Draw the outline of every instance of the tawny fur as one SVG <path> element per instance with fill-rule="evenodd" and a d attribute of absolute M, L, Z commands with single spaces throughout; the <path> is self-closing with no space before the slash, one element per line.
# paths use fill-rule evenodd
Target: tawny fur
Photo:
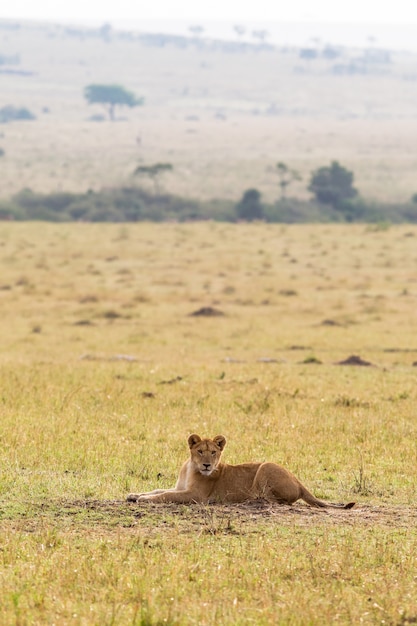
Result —
<path fill-rule="evenodd" d="M 187 503 L 207 503 L 211 502 L 236 503 L 252 499 L 263 498 L 281 503 L 292 504 L 300 499 L 314 507 L 352 508 L 355 503 L 341 504 L 331 504 L 318 499 L 291 473 L 280 465 L 269 462 L 247 463 L 232 465 L 220 462 L 222 452 L 226 444 L 226 438 L 220 435 L 210 439 L 203 439 L 198 435 L 194 434 L 187 438 L 191 456 L 182 466 L 175 488 L 166 490 L 160 489 L 145 493 L 132 493 L 127 496 L 128 501 L 141 501 Z"/>

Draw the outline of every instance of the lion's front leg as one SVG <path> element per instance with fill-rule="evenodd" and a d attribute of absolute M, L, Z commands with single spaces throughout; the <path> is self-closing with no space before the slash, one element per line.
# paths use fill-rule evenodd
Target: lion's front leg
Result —
<path fill-rule="evenodd" d="M 128 501 L 141 502 L 174 503 L 181 503 L 186 504 L 199 502 L 199 503 L 208 501 L 207 500 L 198 495 L 186 490 L 167 490 L 160 493 L 133 494 L 129 494 L 127 498 Z"/>
<path fill-rule="evenodd" d="M 126 500 L 132 502 L 138 501 L 139 499 L 146 500 L 148 496 L 152 496 L 172 491 L 175 491 L 175 489 L 156 489 L 149 492 L 136 493 L 132 493 L 128 494 Z"/>

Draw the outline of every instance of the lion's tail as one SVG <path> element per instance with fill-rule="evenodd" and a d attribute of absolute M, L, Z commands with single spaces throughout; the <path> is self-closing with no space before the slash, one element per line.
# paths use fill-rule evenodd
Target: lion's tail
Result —
<path fill-rule="evenodd" d="M 302 485 L 301 494 L 300 498 L 313 507 L 322 508 L 352 509 L 356 504 L 356 502 L 350 502 L 346 504 L 340 503 L 342 504 L 337 504 L 325 502 L 317 498 L 311 493 Z"/>

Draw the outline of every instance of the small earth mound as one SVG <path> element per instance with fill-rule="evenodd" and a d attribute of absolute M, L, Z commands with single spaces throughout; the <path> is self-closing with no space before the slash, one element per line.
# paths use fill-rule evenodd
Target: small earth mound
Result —
<path fill-rule="evenodd" d="M 74 322 L 74 326 L 93 326 L 94 324 L 91 320 L 85 319 L 81 319 L 79 320 Z"/>
<path fill-rule="evenodd" d="M 360 356 L 354 355 L 350 356 L 344 360 L 340 361 L 335 364 L 340 365 L 344 365 L 363 366 L 373 366 L 373 364 L 372 363 L 362 359 Z"/>
<path fill-rule="evenodd" d="M 326 326 L 340 326 L 342 325 L 338 322 L 332 319 L 326 319 L 321 322 L 321 325 Z"/>
<path fill-rule="evenodd" d="M 221 311 L 212 307 L 203 307 L 189 314 L 192 316 L 213 317 L 225 316 L 223 315 L 225 314 Z"/>

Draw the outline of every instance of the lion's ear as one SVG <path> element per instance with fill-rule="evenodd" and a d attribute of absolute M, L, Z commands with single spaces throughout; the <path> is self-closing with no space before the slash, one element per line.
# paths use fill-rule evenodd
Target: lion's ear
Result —
<path fill-rule="evenodd" d="M 201 437 L 200 436 L 196 434 L 193 434 L 189 436 L 188 440 L 188 444 L 190 449 L 198 443 L 202 441 Z"/>
<path fill-rule="evenodd" d="M 213 442 L 221 449 L 219 450 L 223 450 L 226 444 L 226 438 L 223 436 L 219 435 L 219 436 L 214 437 Z"/>

